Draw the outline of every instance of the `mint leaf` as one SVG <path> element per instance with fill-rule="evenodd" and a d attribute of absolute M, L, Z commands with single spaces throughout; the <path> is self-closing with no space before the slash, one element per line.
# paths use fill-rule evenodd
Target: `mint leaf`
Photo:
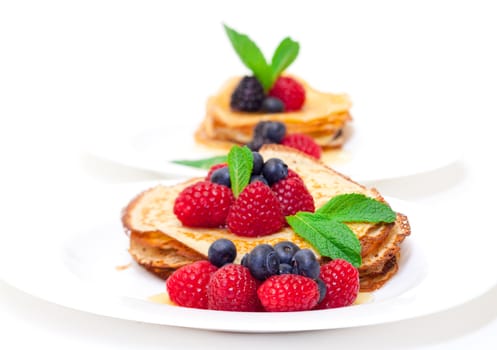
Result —
<path fill-rule="evenodd" d="M 253 158 L 252 151 L 246 146 L 241 147 L 239 146 L 233 146 L 228 154 L 227 160 L 228 162 L 230 177 L 232 190 L 235 197 L 237 197 L 245 187 L 249 183 L 253 166 Z"/>
<path fill-rule="evenodd" d="M 271 86 L 272 86 L 280 74 L 295 60 L 298 55 L 300 46 L 298 42 L 294 41 L 289 37 L 283 39 L 275 51 L 271 63 L 271 69 L 272 73 L 271 80 L 272 78 Z"/>
<path fill-rule="evenodd" d="M 381 222 L 390 223 L 396 221 L 396 213 L 386 204 L 361 194 L 353 193 L 338 195 L 329 200 L 325 205 L 317 210 L 316 213 L 326 216 L 340 222 L 364 222 L 377 223 Z"/>
<path fill-rule="evenodd" d="M 287 216 L 286 219 L 288 223 L 297 234 L 311 243 L 314 248 L 322 255 L 335 259 L 340 258 L 346 260 L 356 267 L 360 266 L 362 262 L 361 253 L 361 245 L 357 237 L 349 227 L 342 223 L 331 219 L 327 216 L 306 212 L 299 212 L 292 216 Z"/>
<path fill-rule="evenodd" d="M 249 68 L 262 85 L 266 91 L 272 86 L 271 79 L 272 75 L 271 70 L 263 54 L 259 48 L 247 35 L 239 33 L 226 25 L 224 25 L 225 30 L 229 39 L 234 49 L 245 66 Z"/>
<path fill-rule="evenodd" d="M 221 156 L 216 156 L 208 158 L 193 160 L 175 160 L 171 161 L 171 162 L 176 164 L 188 166 L 196 168 L 205 169 L 209 169 L 214 165 L 227 162 L 227 158 L 226 154 Z"/>

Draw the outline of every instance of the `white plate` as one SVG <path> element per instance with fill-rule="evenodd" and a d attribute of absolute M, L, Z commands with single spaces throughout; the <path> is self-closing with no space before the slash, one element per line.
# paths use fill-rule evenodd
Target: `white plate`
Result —
<path fill-rule="evenodd" d="M 399 125 L 381 129 L 378 125 L 368 126 L 365 121 L 358 125 L 352 125 L 348 130 L 349 137 L 341 152 L 325 159 L 328 164 L 358 182 L 367 182 L 407 176 L 435 170 L 454 162 L 460 155 L 452 140 L 448 139 L 446 134 L 442 139 L 435 130 L 413 130 L 412 126 Z M 120 134 L 107 135 L 101 140 L 93 139 L 87 149 L 91 154 L 107 160 L 132 167 L 151 171 L 168 176 L 195 176 L 205 174 L 205 170 L 201 170 L 171 163 L 172 160 L 197 159 L 223 154 L 223 151 L 210 149 L 196 144 L 193 138 L 194 126 L 175 126 L 171 125 Z"/>
<path fill-rule="evenodd" d="M 1 255 L 2 276 L 5 281 L 30 294 L 60 305 L 100 315 L 155 324 L 239 332 L 283 332 L 328 329 L 378 324 L 402 320 L 433 313 L 458 305 L 485 292 L 494 284 L 492 259 L 492 245 L 480 245 L 475 249 L 467 249 L 467 241 L 454 239 L 463 228 L 459 225 L 448 226 L 443 212 L 388 198 L 394 209 L 408 215 L 412 226 L 412 234 L 404 243 L 399 272 L 389 283 L 373 294 L 373 300 L 369 303 L 338 309 L 288 313 L 245 313 L 198 310 L 153 303 L 147 298 L 165 291 L 164 282 L 133 264 L 122 271 L 115 267 L 129 264 L 131 259 L 127 252 L 128 240 L 120 224 L 120 209 L 138 192 L 155 184 L 140 184 L 70 189 L 66 195 L 73 201 L 61 201 L 59 208 L 51 207 L 56 219 L 43 213 L 7 236 L 2 245 L 10 248 Z M 474 265 L 466 261 L 479 261 L 478 274 L 473 273 Z M 19 258 L 19 250 L 15 247 L 22 247 L 22 259 Z"/>

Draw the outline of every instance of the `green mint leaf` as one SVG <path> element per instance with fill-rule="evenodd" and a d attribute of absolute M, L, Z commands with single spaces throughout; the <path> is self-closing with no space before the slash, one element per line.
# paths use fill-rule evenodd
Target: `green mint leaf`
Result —
<path fill-rule="evenodd" d="M 307 240 L 322 256 L 326 256 L 335 259 L 340 258 L 346 260 L 356 267 L 360 266 L 362 262 L 361 253 L 361 245 L 357 237 L 349 227 L 343 223 L 333 220 L 326 216 L 307 212 L 298 212 L 296 215 L 286 217 L 287 222 L 296 233 L 298 235 Z"/>
<path fill-rule="evenodd" d="M 366 196 L 362 194 L 352 193 L 335 196 L 331 199 L 322 207 L 317 210 L 316 213 L 327 216 L 332 219 L 341 222 L 364 222 L 377 223 L 381 222 L 388 223 L 393 223 L 396 219 L 396 214 L 388 205 L 377 200 Z"/>
<path fill-rule="evenodd" d="M 300 46 L 298 42 L 294 41 L 289 37 L 283 39 L 275 51 L 271 63 L 272 79 L 271 86 L 272 86 L 281 73 L 295 60 L 298 55 Z"/>
<path fill-rule="evenodd" d="M 171 161 L 171 162 L 176 164 L 188 166 L 196 168 L 205 169 L 209 169 L 214 165 L 227 162 L 227 158 L 226 154 L 221 156 L 216 156 L 208 158 L 199 159 L 193 160 L 175 160 Z"/>
<path fill-rule="evenodd" d="M 247 185 L 249 183 L 253 166 L 253 156 L 251 150 L 246 146 L 241 147 L 239 146 L 233 146 L 228 154 L 227 160 L 228 162 L 231 185 L 234 196 L 237 197 L 241 192 Z"/>
<path fill-rule="evenodd" d="M 235 51 L 245 66 L 249 68 L 262 85 L 266 91 L 271 87 L 271 80 L 272 78 L 271 69 L 266 60 L 262 52 L 259 48 L 247 35 L 239 33 L 226 25 L 224 25 L 225 30 Z"/>

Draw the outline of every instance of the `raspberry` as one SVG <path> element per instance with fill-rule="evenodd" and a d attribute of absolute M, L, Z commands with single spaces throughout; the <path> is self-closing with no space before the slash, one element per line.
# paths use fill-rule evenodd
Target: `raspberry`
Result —
<path fill-rule="evenodd" d="M 269 96 L 275 97 L 281 100 L 285 107 L 285 111 L 296 111 L 301 109 L 306 99 L 305 90 L 301 84 L 294 79 L 289 77 L 279 77 L 276 81 L 273 86 L 269 92 Z"/>
<path fill-rule="evenodd" d="M 287 179 L 291 178 L 299 180 L 303 182 L 302 177 L 301 179 L 300 175 L 293 170 L 289 168 L 288 167 L 288 172 Z"/>
<path fill-rule="evenodd" d="M 260 110 L 265 97 L 264 89 L 258 80 L 254 77 L 245 76 L 240 82 L 234 91 L 231 97 L 230 103 L 230 107 L 235 110 L 247 112 L 255 112 Z"/>
<path fill-rule="evenodd" d="M 182 267 L 173 272 L 170 277 L 166 281 L 166 286 L 170 299 L 178 305 L 192 308 L 207 309 L 208 305 L 207 290 L 211 275 L 218 269 L 205 259 Z"/>
<path fill-rule="evenodd" d="M 282 213 L 281 206 L 276 196 L 269 187 L 259 180 L 250 184 L 243 190 L 235 201 L 230 210 L 226 221 L 228 229 L 233 233 L 240 236 L 254 237 L 267 235 L 276 232 L 282 228 L 285 223 L 285 219 Z"/>
<path fill-rule="evenodd" d="M 281 204 L 283 213 L 284 216 L 293 215 L 300 211 L 314 212 L 315 208 L 313 198 L 305 186 L 302 180 L 295 178 L 287 178 L 279 181 L 271 186 L 271 188 L 276 195 Z"/>
<path fill-rule="evenodd" d="M 210 181 L 212 174 L 215 170 L 225 167 L 229 166 L 228 165 L 227 163 L 219 163 L 221 164 L 216 164 L 211 167 L 208 172 L 208 173 L 205 178 L 206 181 Z"/>
<path fill-rule="evenodd" d="M 257 292 L 260 302 L 266 311 L 274 312 L 301 311 L 310 310 L 314 308 L 318 302 L 319 298 L 319 289 L 317 283 L 310 278 L 304 276 L 293 274 L 285 274 L 281 275 L 275 275 L 270 277 L 258 288 Z"/>
<path fill-rule="evenodd" d="M 319 309 L 324 309 L 341 307 L 351 305 L 357 297 L 359 290 L 359 275 L 358 270 L 347 261 L 341 259 L 337 259 L 321 266 L 320 276 L 327 288 L 326 294 L 322 302 L 318 306 Z"/>
<path fill-rule="evenodd" d="M 246 267 L 236 264 L 228 264 L 217 270 L 212 276 L 207 292 L 209 309 L 228 311 L 256 311 L 260 310 L 260 304 L 257 295 L 257 282 Z"/>
<path fill-rule="evenodd" d="M 319 159 L 321 156 L 322 150 L 320 146 L 315 142 L 313 138 L 305 134 L 293 133 L 295 134 L 287 134 L 283 139 L 281 143 L 283 145 L 297 149 L 304 153 L 305 153 L 314 158 Z"/>
<path fill-rule="evenodd" d="M 174 203 L 174 213 L 183 225 L 193 227 L 218 227 L 224 225 L 231 205 L 234 201 L 234 197 L 231 189 L 225 186 L 205 181 L 201 181 L 187 187 L 179 194 Z"/>

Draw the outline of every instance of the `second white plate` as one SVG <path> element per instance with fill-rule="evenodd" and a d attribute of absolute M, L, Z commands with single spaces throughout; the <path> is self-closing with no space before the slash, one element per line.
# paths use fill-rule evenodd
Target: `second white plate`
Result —
<path fill-rule="evenodd" d="M 452 142 L 445 137 L 442 141 L 434 131 L 421 134 L 413 130 L 408 131 L 383 129 L 362 124 L 350 126 L 349 137 L 342 150 L 323 159 L 329 165 L 359 182 L 368 182 L 412 175 L 439 169 L 457 160 L 459 153 Z M 134 131 L 127 134 L 120 134 L 98 140 L 92 139 L 92 144 L 87 148 L 90 153 L 101 158 L 121 164 L 140 169 L 152 171 L 169 177 L 194 176 L 205 174 L 205 170 L 174 164 L 172 160 L 199 159 L 221 154 L 224 151 L 209 149 L 195 143 L 193 136 L 195 128 L 191 126 L 180 127 L 171 125 Z"/>

